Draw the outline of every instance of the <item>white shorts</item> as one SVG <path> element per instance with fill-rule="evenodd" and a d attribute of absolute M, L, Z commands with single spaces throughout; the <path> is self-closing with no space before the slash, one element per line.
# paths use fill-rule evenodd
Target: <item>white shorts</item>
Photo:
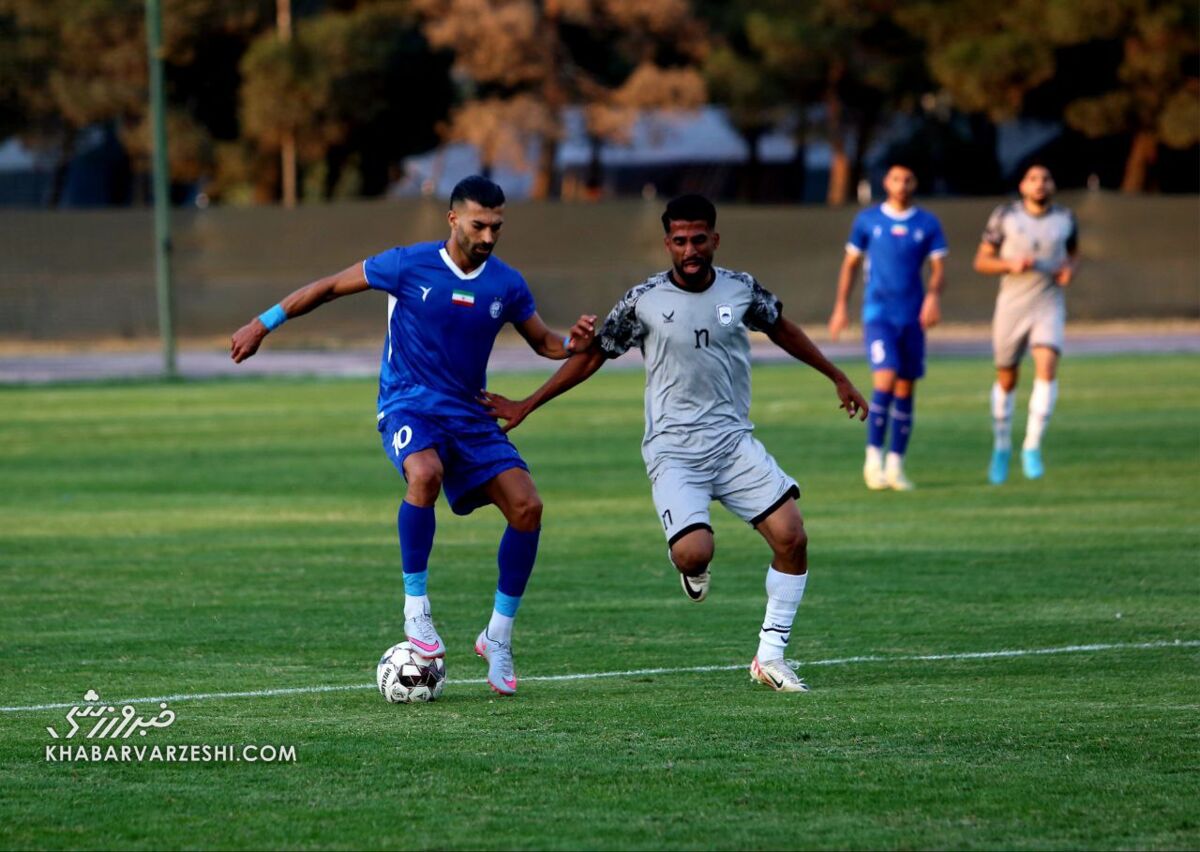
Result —
<path fill-rule="evenodd" d="M 1041 298 L 1031 303 L 1023 304 L 998 300 L 993 320 L 993 346 L 995 367 L 1010 368 L 1017 366 L 1028 347 L 1046 346 L 1061 354 L 1065 337 L 1065 310 L 1064 299 L 1059 298 Z"/>
<path fill-rule="evenodd" d="M 696 529 L 712 530 L 708 506 L 716 499 L 732 513 L 754 527 L 788 500 L 797 498 L 800 492 L 796 481 L 786 474 L 758 440 L 747 433 L 731 452 L 721 458 L 719 465 L 690 467 L 681 462 L 667 460 L 657 467 L 652 479 L 653 499 L 669 545 Z"/>

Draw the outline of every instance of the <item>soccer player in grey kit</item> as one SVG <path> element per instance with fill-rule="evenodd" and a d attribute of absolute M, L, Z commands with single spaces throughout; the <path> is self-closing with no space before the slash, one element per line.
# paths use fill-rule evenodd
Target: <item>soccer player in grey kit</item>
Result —
<path fill-rule="evenodd" d="M 751 387 L 748 329 L 765 332 L 777 346 L 830 378 L 848 416 L 866 419 L 867 403 L 842 371 L 828 361 L 797 325 L 781 315 L 782 304 L 750 275 L 713 266 L 713 256 L 719 245 L 714 205 L 699 195 L 685 195 L 670 202 L 662 217 L 673 268 L 653 276 L 627 292 L 610 313 L 590 348 L 571 357 L 542 387 L 520 402 L 485 392 L 482 402 L 512 430 L 535 408 L 589 378 L 606 362 L 638 345 L 644 354 L 647 376 L 645 401 L 646 425 L 642 448 L 656 508 L 684 591 L 692 601 L 702 602 L 708 594 L 714 542 L 708 507 L 714 498 L 757 530 L 774 552 L 766 580 L 768 600 L 757 653 L 750 666 L 751 678 L 779 692 L 806 692 L 809 688 L 784 661 L 784 653 L 807 578 L 807 536 L 795 499 L 800 495 L 796 481 L 786 474 L 753 436 L 749 418 Z"/>
<path fill-rule="evenodd" d="M 993 346 L 997 378 L 991 391 L 994 443 L 988 474 L 989 481 L 996 485 L 1006 482 L 1011 454 L 1011 429 L 1019 364 L 1027 347 L 1032 350 L 1035 373 L 1021 458 L 1023 473 L 1027 479 L 1040 479 L 1044 472 L 1040 443 L 1058 397 L 1057 364 L 1064 345 L 1065 289 L 1072 283 L 1078 266 L 1076 219 L 1071 211 L 1053 203 L 1055 185 L 1050 171 L 1040 164 L 1028 167 L 1019 185 L 1020 200 L 1000 205 L 989 218 L 973 265 L 981 274 L 1001 276 L 993 323 Z"/>

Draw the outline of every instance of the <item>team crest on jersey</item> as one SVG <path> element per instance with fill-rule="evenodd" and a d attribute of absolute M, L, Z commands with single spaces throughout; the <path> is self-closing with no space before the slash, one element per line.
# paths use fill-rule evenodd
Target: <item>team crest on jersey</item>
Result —
<path fill-rule="evenodd" d="M 492 303 L 490 307 L 490 314 L 493 319 L 498 319 L 502 313 L 503 307 L 502 301 L 497 297 Z"/>
<path fill-rule="evenodd" d="M 913 235 L 916 242 L 923 242 L 925 234 L 924 230 L 919 228 L 915 230 Z"/>
<path fill-rule="evenodd" d="M 731 325 L 733 321 L 733 307 L 727 304 L 717 305 L 716 309 L 719 322 L 723 326 Z"/>

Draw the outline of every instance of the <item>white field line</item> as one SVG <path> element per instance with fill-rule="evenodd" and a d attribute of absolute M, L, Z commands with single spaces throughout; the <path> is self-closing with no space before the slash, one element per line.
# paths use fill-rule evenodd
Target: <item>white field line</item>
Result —
<path fill-rule="evenodd" d="M 1200 640 L 1176 640 L 1168 641 L 1072 645 L 1059 647 L 918 655 L 869 655 L 806 661 L 787 660 L 793 668 L 871 663 L 966 661 L 1113 651 L 1200 647 Z M 201 693 L 103 700 L 101 704 L 112 705 L 303 695 L 377 688 L 374 683 L 343 685 L 326 685 L 233 692 Z M 732 671 L 747 668 L 747 663 L 737 664 L 649 668 L 630 670 L 521 677 L 522 682 L 555 682 L 627 677 Z M 89 702 L 76 702 L 0 707 L 0 713 L 30 712 L 84 706 Z M 486 679 L 456 679 L 452 683 L 468 685 L 483 685 Z"/>

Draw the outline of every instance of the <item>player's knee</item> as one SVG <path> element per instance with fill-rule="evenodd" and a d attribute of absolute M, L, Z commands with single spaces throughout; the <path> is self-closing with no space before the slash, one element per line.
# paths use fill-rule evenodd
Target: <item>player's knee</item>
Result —
<path fill-rule="evenodd" d="M 540 528 L 543 511 L 543 504 L 539 496 L 535 493 L 523 497 L 513 503 L 510 509 L 508 520 L 510 526 L 522 532 L 531 532 Z"/>
<path fill-rule="evenodd" d="M 706 541 L 680 541 L 671 547 L 671 555 L 672 561 L 680 572 L 691 574 L 702 571 L 707 568 L 712 561 L 714 554 L 714 545 L 710 538 Z"/>
<path fill-rule="evenodd" d="M 443 478 L 443 469 L 440 463 L 434 460 L 416 459 L 411 458 L 405 461 L 404 468 L 409 490 L 420 495 L 437 494 L 440 490 Z"/>
<path fill-rule="evenodd" d="M 798 525 L 788 529 L 786 533 L 779 539 L 776 545 L 781 556 L 785 557 L 794 562 L 799 562 L 806 559 L 807 553 L 808 537 L 803 525 Z"/>

